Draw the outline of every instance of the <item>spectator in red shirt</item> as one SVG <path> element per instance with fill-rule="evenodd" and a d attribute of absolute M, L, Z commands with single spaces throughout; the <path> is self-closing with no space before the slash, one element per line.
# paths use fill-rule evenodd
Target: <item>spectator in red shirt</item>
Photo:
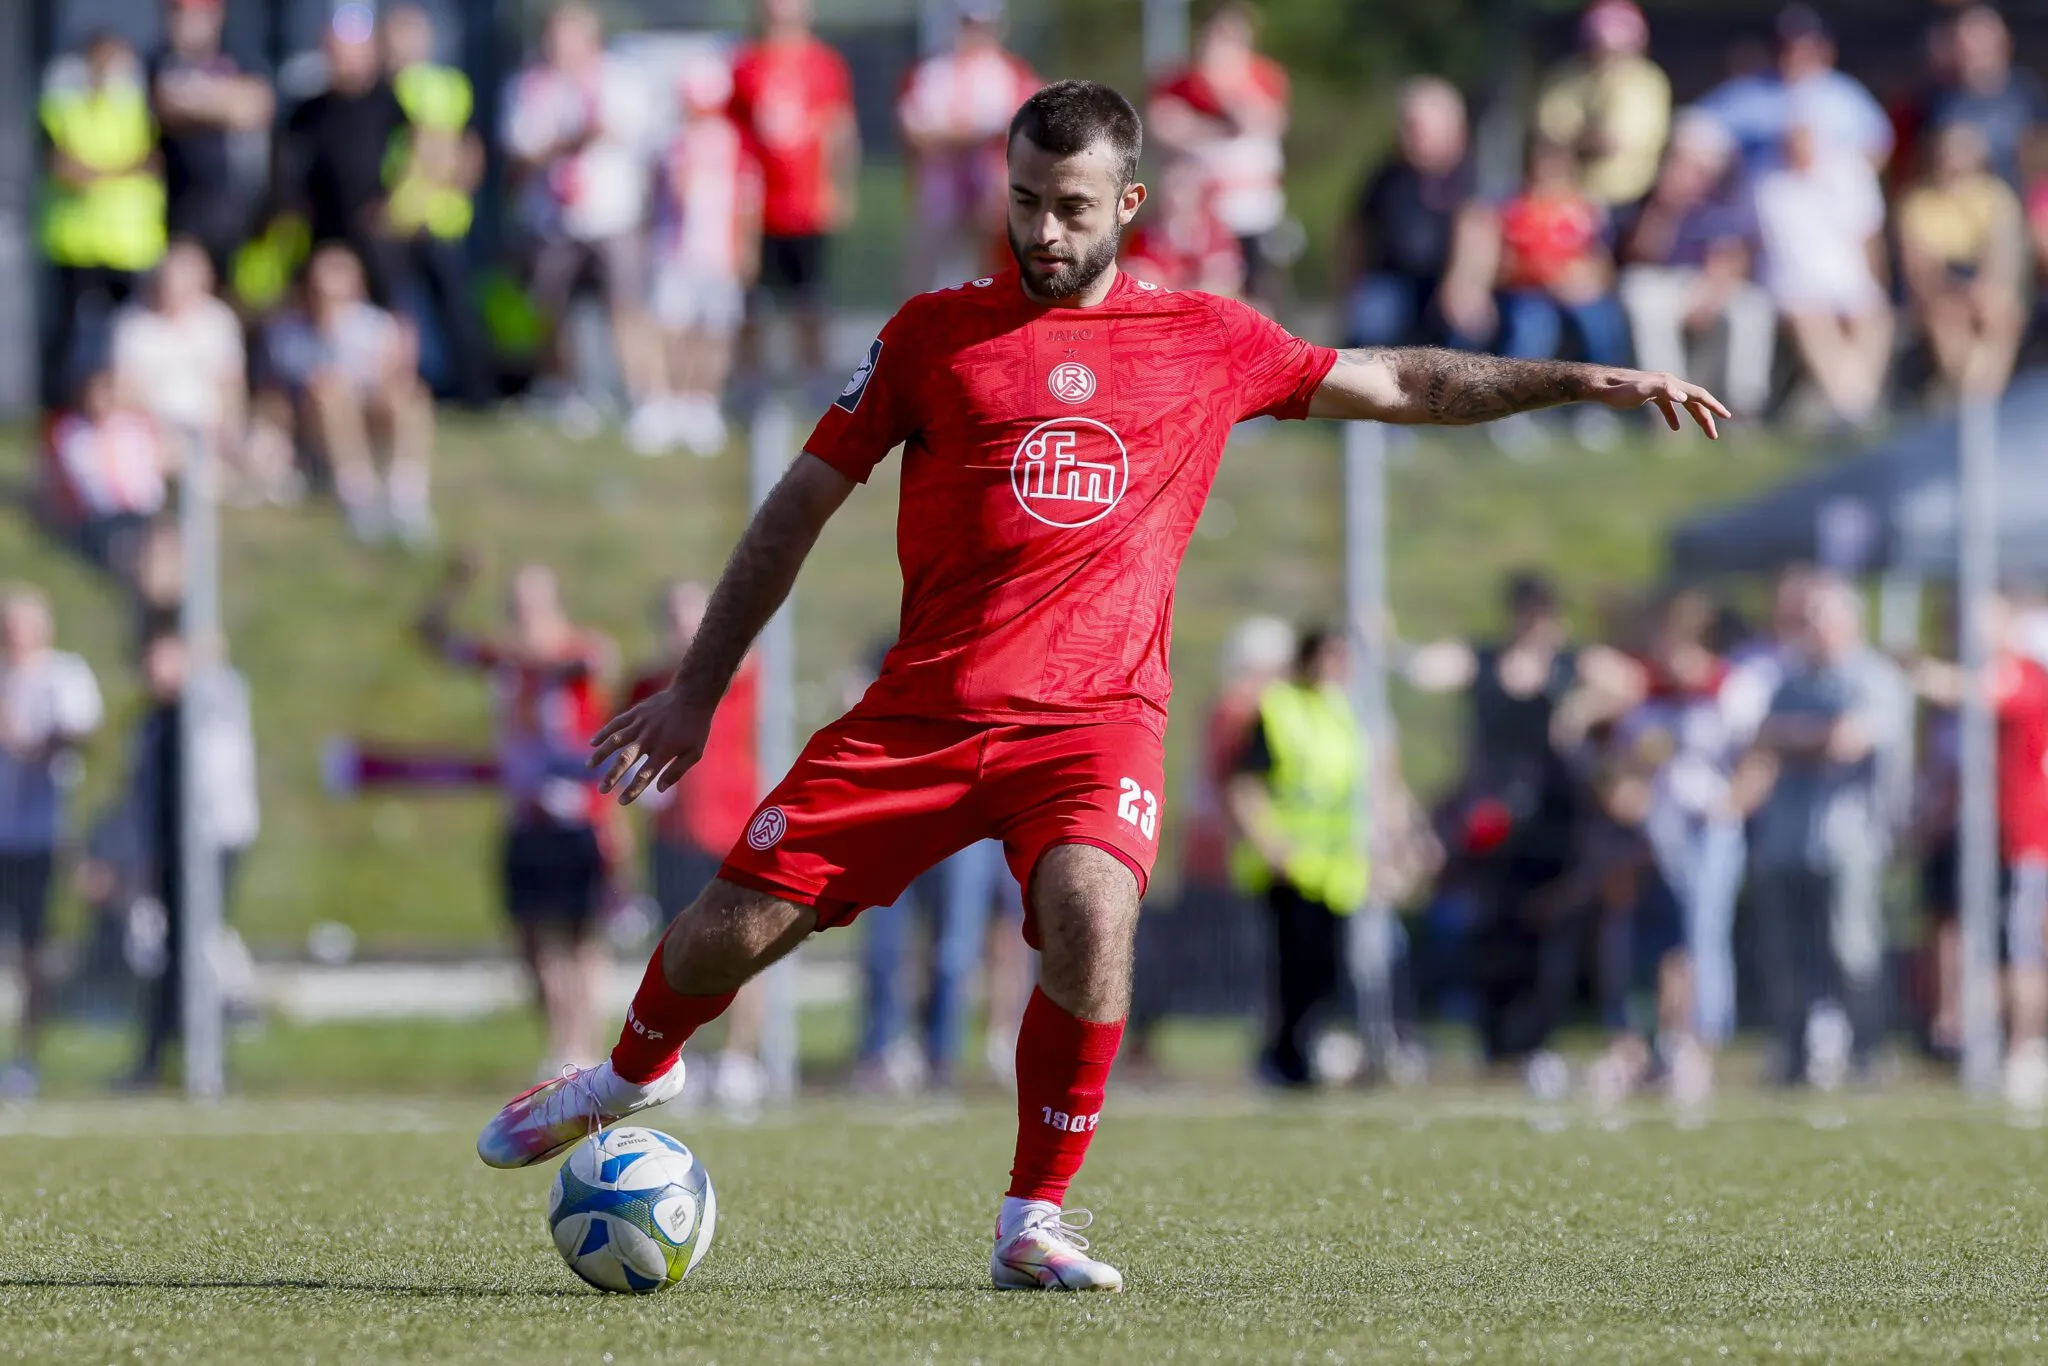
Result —
<path fill-rule="evenodd" d="M 1996 649 L 1990 680 L 1997 725 L 1997 802 L 2003 870 L 2006 951 L 2010 962 L 2008 1053 L 2005 1081 L 2008 1100 L 2025 1110 L 2048 1108 L 2048 670 L 2024 652 L 2020 618 L 2009 599 L 1998 595 L 1989 602 L 1987 627 Z M 1940 706 L 1960 707 L 1968 683 L 1964 670 L 1949 664 L 1922 660 L 1913 677 L 1920 695 Z"/>
<path fill-rule="evenodd" d="M 1125 236 L 1122 267 L 1138 279 L 1172 289 L 1195 289 L 1230 297 L 1238 295 L 1244 279 L 1245 259 L 1240 242 L 1215 213 L 1211 188 L 1199 167 L 1184 161 L 1169 166 L 1160 178 L 1157 196 Z"/>
<path fill-rule="evenodd" d="M 1583 359 L 1593 364 L 1624 365 L 1630 361 L 1626 320 L 1616 295 L 1614 263 L 1603 239 L 1605 215 L 1580 189 L 1577 158 L 1569 149 L 1539 138 L 1529 149 L 1526 187 L 1499 210 L 1500 257 L 1496 283 L 1501 330 L 1500 350 L 1518 358 L 1552 358 L 1562 353 L 1566 323 L 1576 331 Z"/>
<path fill-rule="evenodd" d="M 906 77 L 896 110 L 899 127 L 911 159 L 914 195 L 909 289 L 916 291 L 943 287 L 984 274 L 1003 249 L 1006 196 L 1005 134 L 1016 109 L 1043 84 L 1026 62 L 1003 48 L 1001 0 L 957 0 L 958 28 L 954 45 L 919 62 Z"/>
<path fill-rule="evenodd" d="M 825 345 L 825 261 L 830 235 L 850 219 L 860 151 L 849 70 L 843 58 L 811 32 L 811 0 L 761 0 L 762 35 L 739 53 L 734 64 L 732 115 L 746 134 L 761 167 L 763 189 L 760 285 L 770 296 L 793 307 L 799 360 L 806 382 L 823 373 Z"/>
<path fill-rule="evenodd" d="M 1252 13 L 1246 6 L 1232 3 L 1219 10 L 1201 30 L 1191 65 L 1155 86 L 1147 114 L 1148 134 L 1172 161 L 1193 160 L 1213 187 L 1217 215 L 1240 243 L 1246 265 L 1245 292 L 1256 301 L 1273 298 L 1280 266 L 1272 251 L 1273 235 L 1286 218 L 1283 139 L 1288 124 L 1290 93 L 1286 72 L 1275 62 L 1255 52 Z"/>
<path fill-rule="evenodd" d="M 459 558 L 418 622 L 422 638 L 452 664 L 486 673 L 494 695 L 499 777 L 506 803 L 502 874 L 506 907 L 546 1021 L 549 1053 L 541 1072 L 550 1077 L 564 1064 L 589 1065 L 600 1056 L 597 1039 L 603 947 L 593 931 L 606 894 L 621 832 L 613 818 L 614 806 L 599 790 L 588 768 L 589 740 L 608 715 L 606 682 L 614 674 L 615 650 L 604 636 L 573 624 L 563 607 L 555 575 L 542 564 L 523 565 L 513 575 L 507 606 L 509 628 L 502 637 L 474 637 L 453 628 L 451 615 L 475 576 L 475 564 Z"/>

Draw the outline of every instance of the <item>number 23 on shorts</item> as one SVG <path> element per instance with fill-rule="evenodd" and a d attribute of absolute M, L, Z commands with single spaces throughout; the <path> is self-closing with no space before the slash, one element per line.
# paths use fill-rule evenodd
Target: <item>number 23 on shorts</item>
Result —
<path fill-rule="evenodd" d="M 1148 839 L 1155 838 L 1157 829 L 1158 799 L 1152 791 L 1144 788 L 1134 779 L 1126 777 L 1121 780 L 1117 809 L 1119 818 L 1134 826 Z"/>

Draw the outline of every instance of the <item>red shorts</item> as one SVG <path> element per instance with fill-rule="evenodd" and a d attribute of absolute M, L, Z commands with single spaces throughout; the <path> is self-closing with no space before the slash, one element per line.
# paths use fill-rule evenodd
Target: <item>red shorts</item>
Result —
<path fill-rule="evenodd" d="M 931 720 L 877 720 L 849 714 L 815 734 L 783 781 L 767 796 L 721 869 L 723 879 L 818 909 L 820 929 L 849 923 L 865 906 L 893 904 L 916 876 L 969 844 L 989 837 L 1003 841 L 1011 872 L 1025 888 L 1042 853 L 1057 843 L 1083 843 L 1106 850 L 1131 868 L 1143 893 L 1156 857 L 1163 769 L 1163 742 L 1148 726 L 1130 722 L 1045 726 Z M 1026 938 L 1037 937 L 1027 911 Z"/>

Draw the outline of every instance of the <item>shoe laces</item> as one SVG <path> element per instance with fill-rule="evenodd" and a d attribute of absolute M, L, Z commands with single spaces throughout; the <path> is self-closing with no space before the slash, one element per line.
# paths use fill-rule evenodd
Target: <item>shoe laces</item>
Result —
<path fill-rule="evenodd" d="M 603 1110 L 588 1071 L 573 1064 L 563 1064 L 560 1075 L 561 1084 L 548 1099 L 543 1108 L 542 1120 L 544 1124 L 553 1124 L 557 1115 L 565 1119 L 576 1112 L 579 1105 L 591 1136 L 602 1131 L 604 1124 Z"/>
<path fill-rule="evenodd" d="M 1018 1236 L 1037 1235 L 1053 1242 L 1063 1244 L 1078 1252 L 1085 1253 L 1090 1249 L 1090 1240 L 1083 1235 L 1083 1231 L 1091 1227 L 1094 1219 L 1092 1212 L 1084 1207 L 1067 1210 L 1056 1210 L 1039 1215 L 1022 1226 Z"/>

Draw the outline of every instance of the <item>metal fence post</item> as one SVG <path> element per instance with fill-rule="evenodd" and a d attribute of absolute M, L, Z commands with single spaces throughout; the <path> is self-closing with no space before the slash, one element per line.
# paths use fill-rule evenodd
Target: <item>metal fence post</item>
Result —
<path fill-rule="evenodd" d="M 205 443 L 189 433 L 185 438 L 180 501 L 180 524 L 183 568 L 179 627 L 188 660 L 180 708 L 181 856 L 182 978 L 186 1094 L 193 1099 L 217 1098 L 225 1092 L 224 1015 L 216 958 L 223 922 L 220 856 L 206 800 L 203 716 L 219 665 L 215 657 L 222 643 L 216 463 Z"/>
<path fill-rule="evenodd" d="M 1958 596 L 1962 662 L 1968 683 L 1961 712 L 1959 851 L 1959 900 L 1962 942 L 1963 1080 L 1968 1089 L 1981 1095 L 1997 1088 L 2000 1070 L 1999 959 L 1995 722 L 1988 690 L 1992 650 L 1986 610 L 1997 576 L 1997 399 L 1977 396 L 1963 403 L 1959 427 Z"/>
<path fill-rule="evenodd" d="M 1386 814 L 1379 809 L 1382 786 L 1375 775 L 1390 760 L 1393 732 L 1388 703 L 1386 509 L 1385 473 L 1387 436 L 1380 423 L 1354 422 L 1344 425 L 1344 591 L 1352 667 L 1351 695 L 1363 736 L 1364 760 L 1358 797 L 1361 825 L 1369 849 L 1379 844 Z M 1393 911 L 1379 889 L 1381 882 L 1376 869 L 1367 901 L 1350 926 L 1349 962 L 1357 999 L 1359 1029 L 1372 1065 L 1384 1069 L 1396 1041 L 1393 1002 Z"/>
<path fill-rule="evenodd" d="M 786 601 L 764 629 L 757 644 L 759 680 L 756 746 L 758 765 L 764 784 L 778 781 L 794 761 L 796 724 L 794 686 L 796 646 L 792 603 Z M 798 1080 L 797 955 L 794 951 L 764 973 L 766 997 L 760 1052 L 771 1095 L 784 1101 L 795 1096 Z M 794 417 L 784 400 L 771 396 L 754 411 L 750 434 L 750 506 L 758 511 L 787 469 L 795 453 L 796 435 Z"/>

